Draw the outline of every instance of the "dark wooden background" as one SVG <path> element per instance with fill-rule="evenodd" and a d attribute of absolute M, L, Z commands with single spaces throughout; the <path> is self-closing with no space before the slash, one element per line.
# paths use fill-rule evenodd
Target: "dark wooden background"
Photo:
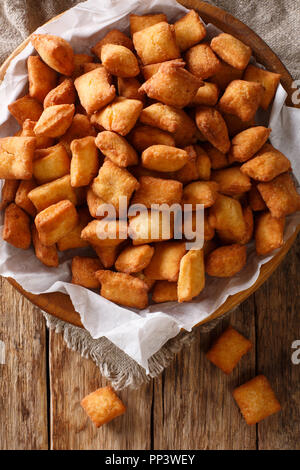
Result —
<path fill-rule="evenodd" d="M 212 332 L 204 333 L 197 332 L 197 339 L 190 348 L 186 347 L 176 358 L 173 364 L 158 378 L 138 390 L 126 390 L 119 393 L 128 408 L 125 415 L 99 429 L 95 428 L 86 416 L 79 403 L 84 396 L 106 383 L 92 361 L 83 358 L 66 347 L 61 334 L 47 331 L 40 311 L 13 289 L 5 279 L 0 279 L 0 338 L 6 344 L 6 364 L 0 366 L 0 449 L 236 449 L 300 449 L 300 365 L 292 365 L 291 358 L 293 341 L 300 338 L 299 301 L 299 237 L 285 260 L 265 284 Z M 232 398 L 232 389 L 261 372 L 268 377 L 282 405 L 282 411 L 270 417 L 256 426 L 247 426 Z M 209 362 L 204 354 L 213 340 L 226 326 L 229 322 L 255 344 L 253 350 L 244 357 L 231 376 L 227 376 Z"/>

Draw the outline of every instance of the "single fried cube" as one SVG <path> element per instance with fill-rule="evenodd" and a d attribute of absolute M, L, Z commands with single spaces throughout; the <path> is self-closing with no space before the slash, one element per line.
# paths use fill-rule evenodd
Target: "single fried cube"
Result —
<path fill-rule="evenodd" d="M 207 256 L 205 265 L 206 271 L 210 276 L 218 277 L 223 278 L 231 277 L 238 273 L 245 266 L 246 262 L 246 247 L 238 244 L 233 244 L 235 245 L 222 246 L 211 252 Z"/>
<path fill-rule="evenodd" d="M 141 91 L 140 92 L 141 83 L 138 79 L 134 77 L 126 78 L 118 77 L 117 83 L 118 85 L 118 92 L 119 96 L 122 96 L 129 99 L 137 99 L 145 103 L 146 99 L 146 98 L 145 94 Z"/>
<path fill-rule="evenodd" d="M 196 106 L 200 105 L 209 106 L 215 106 L 217 103 L 219 94 L 219 90 L 217 85 L 213 83 L 205 82 L 203 82 L 204 86 L 199 87 L 196 94 L 192 100 L 189 104 L 189 106 Z"/>
<path fill-rule="evenodd" d="M 89 136 L 96 136 L 95 130 L 90 121 L 88 117 L 82 114 L 76 113 L 70 126 L 67 131 L 63 136 L 59 138 L 59 142 L 62 143 L 71 157 L 71 151 L 70 146 L 72 141 L 76 139 L 80 139 Z"/>
<path fill-rule="evenodd" d="M 210 225 L 216 229 L 221 239 L 227 242 L 234 242 L 239 243 L 243 238 L 245 234 L 246 228 L 241 205 L 239 201 L 230 197 L 219 194 L 215 203 L 210 209 L 209 217 Z"/>
<path fill-rule="evenodd" d="M 151 204 L 166 204 L 171 205 L 176 203 L 180 203 L 182 198 L 182 183 L 174 180 L 167 180 L 145 176 L 141 177 L 139 181 L 140 185 L 139 189 L 135 193 L 131 204 L 144 204 L 147 208 L 151 208 Z"/>
<path fill-rule="evenodd" d="M 96 247 L 112 247 L 116 246 L 120 244 L 127 238 L 128 232 L 127 225 L 127 221 L 121 220 L 93 220 L 82 230 L 81 237 L 82 239 L 88 241 L 92 245 Z"/>
<path fill-rule="evenodd" d="M 142 211 L 137 215 L 130 217 L 128 232 L 133 241 L 133 245 L 142 245 L 149 243 L 166 240 L 170 240 L 173 236 L 173 219 L 167 211 L 153 211 Z"/>
<path fill-rule="evenodd" d="M 101 61 L 104 66 L 108 72 L 115 76 L 127 78 L 134 77 L 140 73 L 140 71 L 137 59 L 131 50 L 121 45 L 107 44 L 102 47 L 101 52 Z"/>
<path fill-rule="evenodd" d="M 0 139 L 0 178 L 7 179 L 17 179 L 28 180 L 32 178 L 33 166 L 33 159 L 35 147 L 35 138 L 31 137 L 7 137 Z"/>
<path fill-rule="evenodd" d="M 261 84 L 263 86 L 264 90 L 261 100 L 260 105 L 263 109 L 267 110 L 271 102 L 275 95 L 278 85 L 280 81 L 281 75 L 276 73 L 270 72 L 254 66 L 250 64 L 247 68 L 244 75 L 244 80 L 252 82 L 256 82 Z"/>
<path fill-rule="evenodd" d="M 35 251 L 36 257 L 45 265 L 49 267 L 58 267 L 59 261 L 57 249 L 55 244 L 51 246 L 46 246 L 41 243 L 35 224 L 32 224 L 31 230 L 32 232 L 32 239 Z"/>
<path fill-rule="evenodd" d="M 288 158 L 282 153 L 278 150 L 274 148 L 271 144 L 265 144 L 255 156 L 255 157 L 248 161 L 241 166 L 241 171 L 252 178 L 257 181 L 267 182 L 273 180 L 277 176 L 290 170 L 291 170 L 291 164 Z"/>
<path fill-rule="evenodd" d="M 243 80 L 234 80 L 229 84 L 219 102 L 219 108 L 222 112 L 232 114 L 238 116 L 241 120 L 245 122 L 253 119 L 259 106 L 263 92 L 263 86 L 258 83 L 250 82 Z"/>
<path fill-rule="evenodd" d="M 169 61 L 161 62 L 153 64 L 146 65 L 141 67 L 141 70 L 145 81 L 149 79 L 155 74 L 157 73 L 159 69 L 162 64 L 166 65 L 171 63 L 180 64 L 184 67 L 185 63 L 182 58 L 177 58 L 179 59 L 174 59 Z"/>
<path fill-rule="evenodd" d="M 131 14 L 129 20 L 130 18 L 130 33 L 132 37 L 134 33 L 135 33 L 149 27 L 161 22 L 167 22 L 167 18 L 165 14 L 161 13 L 157 14 L 149 15 L 139 15 Z"/>
<path fill-rule="evenodd" d="M 207 153 L 201 146 L 197 145 L 196 144 L 195 148 L 197 156 L 196 162 L 197 172 L 199 177 L 197 179 L 203 180 L 206 181 L 210 180 L 211 171 L 212 165 L 211 160 Z"/>
<path fill-rule="evenodd" d="M 233 396 L 239 407 L 242 414 L 249 425 L 257 423 L 269 416 L 280 411 L 281 407 L 273 391 L 269 382 L 265 376 L 259 375 L 234 390 Z"/>
<path fill-rule="evenodd" d="M 113 132 L 109 131 L 103 131 L 98 134 L 95 141 L 96 146 L 100 149 L 100 151 L 114 163 L 120 167 L 125 167 L 138 164 L 138 156 L 136 152 L 132 146 L 128 143 L 126 139 L 119 135 Z"/>
<path fill-rule="evenodd" d="M 64 39 L 60 37 L 48 34 L 32 34 L 31 37 L 31 42 L 33 46 L 37 51 L 45 63 L 50 67 L 63 75 L 70 76 L 74 73 L 74 55 L 73 50 L 70 44 Z"/>
<path fill-rule="evenodd" d="M 187 14 L 175 22 L 174 24 L 176 39 L 176 41 L 181 51 L 184 51 L 190 48 L 202 40 L 206 35 L 206 30 L 204 25 L 201 21 L 198 14 L 194 10 L 190 10 Z"/>
<path fill-rule="evenodd" d="M 183 68 L 183 63 L 173 63 L 162 64 L 156 74 L 154 75 L 141 86 L 140 90 L 145 91 L 149 98 L 155 99 L 169 105 L 181 108 L 187 106 L 195 96 L 198 89 L 202 84 L 201 80 L 196 77 Z"/>
<path fill-rule="evenodd" d="M 37 122 L 26 119 L 23 124 L 22 129 L 20 136 L 21 137 L 35 137 L 36 141 L 35 142 L 35 148 L 38 149 L 43 149 L 52 146 L 54 143 L 54 139 L 44 136 L 36 136 L 34 132 L 34 128 Z"/>
<path fill-rule="evenodd" d="M 75 205 L 77 204 L 77 199 L 76 194 L 74 190 L 71 185 L 70 174 L 63 177 L 37 187 L 28 193 L 28 196 L 36 208 L 38 212 L 45 209 L 50 206 L 62 200 L 68 199 L 70 201 Z"/>
<path fill-rule="evenodd" d="M 159 242 L 155 244 L 155 251 L 153 256 L 149 264 L 144 271 L 145 275 L 151 279 L 160 280 L 166 280 L 174 282 L 178 280 L 180 264 L 181 259 L 185 255 L 186 251 L 186 247 L 184 242 L 164 241 L 166 242 Z"/>
<path fill-rule="evenodd" d="M 106 203 L 103 199 L 98 197 L 93 191 L 90 187 L 87 191 L 87 193 L 86 198 L 88 207 L 90 214 L 93 218 L 97 218 L 101 219 L 105 216 L 100 216 L 100 214 L 99 210 L 100 206 L 106 204 Z"/>
<path fill-rule="evenodd" d="M 150 126 L 144 125 L 139 125 L 133 129 L 128 137 L 133 146 L 138 152 L 142 152 L 149 147 L 153 145 L 163 145 L 175 147 L 175 141 L 173 137 L 168 133 L 159 129 Z"/>
<path fill-rule="evenodd" d="M 117 97 L 113 102 L 101 110 L 92 115 L 91 120 L 92 124 L 96 125 L 109 131 L 115 132 L 123 136 L 127 135 L 135 125 L 143 107 L 143 103 L 139 100 L 129 99 L 122 97 Z"/>
<path fill-rule="evenodd" d="M 248 160 L 256 154 L 266 142 L 271 132 L 271 129 L 261 126 L 256 126 L 245 130 L 239 133 L 232 139 L 230 152 L 230 156 L 233 161 L 244 162 Z"/>
<path fill-rule="evenodd" d="M 154 287 L 152 294 L 152 298 L 153 302 L 158 303 L 160 303 L 172 301 L 176 301 L 178 300 L 177 291 L 177 282 L 161 281 L 156 281 Z"/>
<path fill-rule="evenodd" d="M 245 44 L 232 35 L 225 33 L 221 33 L 221 34 L 213 38 L 211 42 L 211 46 L 215 53 L 222 59 L 233 67 L 240 70 L 244 70 L 247 66 L 251 57 L 252 52 L 250 47 Z"/>
<path fill-rule="evenodd" d="M 88 208 L 84 207 L 78 209 L 78 223 L 73 230 L 72 229 L 69 233 L 58 240 L 57 244 L 59 251 L 63 251 L 77 248 L 81 248 L 89 246 L 88 242 L 81 238 L 81 234 L 82 230 L 86 227 L 91 220 L 91 217 Z"/>
<path fill-rule="evenodd" d="M 25 120 L 29 119 L 33 121 L 38 121 L 43 112 L 43 108 L 40 102 L 39 102 L 34 98 L 30 97 L 28 94 L 23 97 L 18 99 L 14 102 L 8 105 L 8 109 L 18 122 L 22 126 Z"/>
<path fill-rule="evenodd" d="M 192 74 L 202 79 L 206 79 L 218 73 L 220 65 L 220 62 L 208 44 L 204 43 L 203 44 L 199 44 L 193 47 L 186 52 L 185 57 L 187 68 Z"/>
<path fill-rule="evenodd" d="M 20 183 L 20 181 L 18 180 L 5 180 L 5 181 L 2 187 L 1 194 L 0 211 L 4 210 L 9 204 L 9 203 L 14 202 L 17 190 Z"/>
<path fill-rule="evenodd" d="M 166 172 L 170 172 L 180 170 L 187 163 L 188 159 L 188 155 L 186 151 L 181 149 L 164 145 L 153 145 L 147 148 L 142 154 L 142 165 L 146 168 L 159 171 Z"/>
<path fill-rule="evenodd" d="M 55 138 L 64 135 L 67 130 L 70 126 L 72 122 L 75 110 L 74 104 L 65 104 L 61 105 L 56 105 L 46 108 L 43 112 L 40 118 L 36 124 L 34 129 L 35 135 L 41 135 Z"/>
<path fill-rule="evenodd" d="M 44 108 L 46 108 L 54 105 L 69 104 L 74 104 L 76 99 L 76 92 L 73 81 L 72 79 L 66 79 L 55 88 L 51 89 L 45 97 L 44 102 Z"/>
<path fill-rule="evenodd" d="M 79 256 L 75 256 L 72 260 L 72 283 L 88 288 L 92 289 L 96 289 L 100 287 L 100 284 L 95 274 L 98 270 L 102 269 L 102 265 L 99 259 L 95 258 L 85 257 Z"/>
<path fill-rule="evenodd" d="M 109 300 L 118 304 L 132 308 L 143 309 L 147 307 L 148 303 L 148 288 L 147 284 L 138 278 L 125 273 L 117 273 L 106 270 L 100 270 L 96 272 L 96 276 L 100 283 L 101 284 L 100 295 Z"/>
<path fill-rule="evenodd" d="M 251 190 L 248 193 L 248 199 L 250 206 L 253 211 L 260 211 L 268 209 L 255 184 L 252 184 Z"/>
<path fill-rule="evenodd" d="M 107 44 L 114 44 L 123 46 L 131 50 L 133 50 L 133 43 L 131 39 L 122 32 L 116 29 L 113 29 L 106 34 L 91 50 L 94 54 L 98 56 L 99 59 L 101 59 L 101 51 L 103 46 Z"/>
<path fill-rule="evenodd" d="M 106 203 L 111 204 L 119 211 L 120 197 L 127 198 L 127 206 L 133 193 L 133 192 L 139 188 L 139 182 L 126 170 L 117 166 L 113 162 L 108 159 L 104 163 L 100 169 L 98 176 L 93 180 L 92 189 L 96 195 L 105 201 Z"/>
<path fill-rule="evenodd" d="M 282 246 L 284 241 L 283 237 L 284 233 L 285 219 L 284 217 L 278 218 L 273 217 L 270 212 L 264 212 L 257 217 L 255 227 L 255 243 L 256 251 L 258 255 L 265 255 Z"/>
<path fill-rule="evenodd" d="M 119 252 L 120 246 L 121 245 L 115 246 L 94 246 L 93 244 L 93 249 L 94 249 L 101 262 L 102 263 L 104 268 L 111 268 L 114 264 L 117 258 Z"/>
<path fill-rule="evenodd" d="M 134 246 L 129 246 L 124 249 L 119 255 L 115 263 L 117 271 L 128 273 L 136 273 L 143 270 L 149 264 L 154 253 L 154 248 L 149 245 L 145 244 L 146 245 Z"/>
<path fill-rule="evenodd" d="M 180 56 L 180 51 L 177 44 L 173 25 L 170 25 L 165 21 L 158 23 L 141 30 L 133 34 L 133 43 L 139 57 L 144 65 L 162 62 L 181 57 Z"/>
<path fill-rule="evenodd" d="M 183 192 L 182 204 L 192 204 L 195 211 L 195 204 L 203 204 L 205 208 L 211 207 L 216 202 L 218 195 L 219 186 L 216 182 L 212 181 L 196 181 L 191 183 L 184 187 Z"/>
<path fill-rule="evenodd" d="M 22 181 L 21 181 L 17 191 L 15 199 L 15 203 L 24 210 L 30 215 L 34 217 L 36 214 L 36 208 L 28 197 L 28 193 L 36 187 L 36 182 L 33 180 L 24 180 Z"/>
<path fill-rule="evenodd" d="M 226 124 L 222 116 L 216 109 L 208 107 L 202 106 L 196 107 L 196 123 L 198 128 L 205 138 L 215 147 L 222 153 L 227 153 L 230 147 L 230 143 Z"/>
<path fill-rule="evenodd" d="M 74 187 L 78 187 L 87 186 L 97 174 L 99 169 L 99 163 L 98 150 L 95 144 L 95 137 L 89 136 L 81 139 L 77 139 L 72 141 L 71 146 L 72 157 L 70 170 L 71 178 L 71 185 Z"/>
<path fill-rule="evenodd" d="M 47 65 L 37 56 L 29 56 L 27 63 L 28 70 L 29 90 L 29 95 L 37 100 L 42 103 L 47 95 L 56 85 L 57 77 L 57 73 Z"/>
<path fill-rule="evenodd" d="M 31 242 L 30 219 L 28 215 L 19 207 L 14 203 L 12 203 L 5 209 L 4 224 L 2 236 L 3 240 L 17 248 L 26 249 L 30 248 Z"/>
<path fill-rule="evenodd" d="M 223 91 L 226 89 L 230 82 L 234 80 L 241 79 L 243 75 L 243 71 L 233 67 L 225 62 L 224 63 L 221 59 L 217 73 L 211 77 L 210 78 L 210 82 L 211 82 L 217 85 L 220 90 Z"/>
<path fill-rule="evenodd" d="M 274 180 L 264 183 L 260 183 L 256 186 L 273 217 L 279 218 L 297 211 L 300 207 L 300 196 L 297 192 L 294 182 L 290 174 L 286 173 L 276 177 Z"/>
<path fill-rule="evenodd" d="M 220 192 L 226 195 L 237 195 L 249 191 L 251 188 L 251 182 L 249 177 L 241 171 L 239 167 L 232 167 L 224 169 L 221 170 L 213 171 L 211 179 L 219 184 L 219 192 Z"/>
<path fill-rule="evenodd" d="M 115 98 L 116 91 L 114 85 L 111 85 L 111 77 L 108 71 L 103 67 L 99 67 L 77 78 L 74 83 L 79 96 L 80 102 L 88 114 L 92 114 L 105 106 Z"/>
<path fill-rule="evenodd" d="M 197 296 L 203 290 L 205 286 L 205 274 L 204 257 L 203 250 L 196 249 L 198 250 L 191 250 L 186 254 L 182 258 L 180 262 L 180 267 L 179 274 L 177 291 L 178 295 L 178 301 L 181 302 L 189 301 L 193 298 Z"/>
<path fill-rule="evenodd" d="M 89 417 L 96 426 L 99 427 L 107 423 L 118 416 L 122 415 L 127 410 L 122 402 L 117 396 L 114 391 L 111 387 L 105 387 L 99 389 L 92 393 L 88 395 L 81 401 L 81 405 Z"/>
<path fill-rule="evenodd" d="M 230 374 L 236 366 L 240 360 L 252 347 L 252 343 L 237 331 L 233 327 L 229 326 L 214 343 L 208 352 L 207 351 L 206 357 L 215 365 L 227 374 Z"/>
<path fill-rule="evenodd" d="M 228 166 L 229 164 L 228 160 L 227 155 L 219 150 L 211 144 L 209 143 L 203 143 L 202 146 L 204 150 L 207 154 L 210 160 L 211 164 L 211 169 L 214 170 L 222 169 Z"/>
<path fill-rule="evenodd" d="M 63 200 L 44 209 L 35 217 L 35 223 L 41 243 L 47 246 L 50 246 L 54 244 L 61 238 L 69 233 L 75 228 L 78 223 L 78 214 L 73 204 L 68 200 Z"/>
<path fill-rule="evenodd" d="M 62 144 L 58 144 L 55 146 L 47 148 L 42 150 L 44 151 L 35 153 L 36 158 L 33 163 L 33 174 L 35 178 L 39 184 L 44 184 L 52 181 L 62 177 L 70 173 L 70 159 L 65 148 Z"/>

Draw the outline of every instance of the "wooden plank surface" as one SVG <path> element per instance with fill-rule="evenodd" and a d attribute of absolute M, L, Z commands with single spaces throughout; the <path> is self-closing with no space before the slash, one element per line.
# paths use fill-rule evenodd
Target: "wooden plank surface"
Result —
<path fill-rule="evenodd" d="M 48 448 L 47 403 L 47 386 L 46 349 L 46 334 L 44 321 L 39 310 L 22 296 L 4 279 L 0 277 L 0 338 L 5 344 L 5 364 L 0 365 L 0 449 L 8 449 L 15 450 L 19 449 L 40 450 Z"/>

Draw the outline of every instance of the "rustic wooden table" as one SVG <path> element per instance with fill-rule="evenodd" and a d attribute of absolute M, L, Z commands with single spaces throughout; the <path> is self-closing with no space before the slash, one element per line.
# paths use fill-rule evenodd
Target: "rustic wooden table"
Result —
<path fill-rule="evenodd" d="M 46 330 L 45 323 L 40 311 L 11 287 L 5 279 L 0 280 L 0 338 L 6 345 L 6 361 L 0 368 L 0 449 L 217 449 L 300 449 L 300 365 L 293 365 L 291 359 L 293 341 L 300 338 L 299 299 L 299 271 L 298 267 L 300 242 L 299 237 L 285 260 L 266 283 L 231 315 L 230 320 L 223 321 L 213 332 L 205 334 L 198 332 L 194 344 L 180 353 L 172 365 L 158 378 L 136 391 L 125 390 L 119 394 L 128 407 L 126 414 L 100 429 L 94 428 L 79 404 L 82 397 L 106 383 L 94 363 L 69 350 L 66 346 L 61 335 Z M 282 405 L 282 411 L 256 426 L 246 426 L 233 400 L 231 393 L 234 387 L 248 380 L 259 372 L 268 377 Z M 208 362 L 204 354 L 213 339 L 225 328 L 229 322 L 252 341 L 255 347 L 240 363 L 232 375 L 227 376 Z"/>

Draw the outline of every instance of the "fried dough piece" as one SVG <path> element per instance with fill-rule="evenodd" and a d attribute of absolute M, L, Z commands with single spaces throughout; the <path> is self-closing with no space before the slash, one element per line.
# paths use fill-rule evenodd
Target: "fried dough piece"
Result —
<path fill-rule="evenodd" d="M 284 241 L 283 237 L 284 235 L 285 219 L 284 217 L 278 218 L 273 217 L 270 212 L 264 212 L 258 216 L 256 220 L 255 231 L 255 243 L 256 251 L 258 255 L 265 255 L 282 246 Z"/>
<path fill-rule="evenodd" d="M 55 88 L 51 89 L 45 97 L 44 102 L 44 108 L 46 108 L 54 105 L 69 104 L 74 104 L 76 99 L 76 92 L 73 81 L 72 79 L 67 78 Z"/>
<path fill-rule="evenodd" d="M 211 42 L 211 47 L 218 56 L 233 67 L 239 70 L 244 70 L 247 66 L 251 57 L 252 52 L 251 48 L 239 40 L 235 37 L 229 34 L 225 33 L 221 33 L 221 34 L 213 38 Z"/>
<path fill-rule="evenodd" d="M 135 33 L 149 27 L 161 22 L 167 22 L 167 18 L 165 14 L 161 13 L 158 14 L 140 15 L 131 14 L 129 18 L 130 20 L 130 33 L 132 37 L 134 33 Z"/>
<path fill-rule="evenodd" d="M 96 289 L 100 287 L 100 283 L 96 277 L 95 272 L 103 268 L 102 264 L 99 259 L 95 258 L 79 256 L 75 256 L 72 260 L 72 268 L 71 266 L 72 274 L 72 283 L 84 287 L 92 289 Z"/>
<path fill-rule="evenodd" d="M 71 46 L 67 41 L 60 37 L 48 34 L 32 34 L 31 37 L 31 42 L 33 46 L 46 64 L 50 67 L 63 75 L 70 76 L 74 73 L 74 55 L 73 50 Z"/>
<path fill-rule="evenodd" d="M 217 277 L 231 277 L 238 273 L 245 266 L 246 262 L 246 247 L 236 244 L 232 245 L 220 247 L 208 254 L 205 265 L 206 271 L 210 276 Z"/>
<path fill-rule="evenodd" d="M 142 165 L 146 168 L 151 170 L 155 170 L 165 172 L 170 172 L 180 170 L 187 163 L 188 159 L 188 155 L 186 151 L 181 149 L 164 145 L 152 145 L 145 150 L 142 154 Z"/>
<path fill-rule="evenodd" d="M 56 85 L 57 77 L 57 73 L 47 65 L 37 56 L 29 56 L 27 63 L 28 70 L 29 90 L 29 95 L 33 98 L 37 99 L 42 104 L 46 96 Z"/>
<path fill-rule="evenodd" d="M 227 242 L 236 243 L 240 243 L 245 235 L 246 230 L 246 226 L 241 205 L 239 201 L 230 197 L 219 194 L 215 204 L 210 208 L 209 219 L 210 225 L 216 229 L 220 238 Z"/>
<path fill-rule="evenodd" d="M 24 180 L 22 181 L 21 181 L 19 186 L 17 192 L 16 191 L 15 203 L 33 217 L 36 215 L 36 211 L 35 207 L 31 201 L 28 197 L 28 193 L 33 189 L 36 187 L 36 182 L 33 180 Z"/>
<path fill-rule="evenodd" d="M 176 301 L 178 300 L 177 291 L 177 283 L 175 282 L 163 281 L 156 281 L 154 287 L 152 295 L 152 300 L 156 303 L 160 303 L 172 301 Z"/>
<path fill-rule="evenodd" d="M 99 168 L 99 163 L 98 150 L 95 144 L 95 137 L 89 136 L 81 139 L 77 139 L 72 141 L 71 146 L 72 157 L 70 170 L 71 178 L 71 185 L 74 187 L 80 187 L 89 185 L 93 178 L 97 175 Z"/>
<path fill-rule="evenodd" d="M 8 109 L 15 118 L 21 127 L 23 125 L 24 121 L 28 119 L 32 121 L 38 121 L 43 112 L 43 108 L 40 102 L 39 102 L 34 98 L 30 97 L 29 95 L 25 95 L 9 105 L 8 104 Z"/>
<path fill-rule="evenodd" d="M 300 209 L 300 195 L 297 193 L 294 182 L 290 174 L 286 173 L 278 176 L 270 182 L 258 183 L 257 188 L 273 217 L 280 218 L 295 212 Z"/>
<path fill-rule="evenodd" d="M 154 248 L 149 245 L 145 244 L 146 245 L 134 246 L 129 246 L 124 249 L 119 255 L 115 263 L 116 270 L 120 272 L 129 273 L 137 273 L 141 271 L 148 266 L 154 253 Z"/>
<path fill-rule="evenodd" d="M 131 50 L 121 45 L 107 44 L 102 46 L 101 53 L 101 61 L 104 66 L 111 74 L 119 77 L 128 78 L 137 76 L 140 72 L 140 71 L 137 59 Z"/>
<path fill-rule="evenodd" d="M 204 43 L 203 44 L 199 44 L 191 48 L 186 52 L 185 57 L 187 68 L 192 74 L 204 80 L 218 73 L 220 66 L 220 62 L 208 44 Z"/>
<path fill-rule="evenodd" d="M 172 135 L 168 133 L 157 128 L 145 125 L 137 125 L 131 132 L 128 137 L 128 138 L 133 146 L 138 152 L 142 152 L 152 145 L 163 145 L 175 147 L 175 141 Z"/>
<path fill-rule="evenodd" d="M 197 106 L 201 105 L 208 106 L 215 106 L 217 103 L 219 94 L 219 90 L 217 85 L 213 83 L 205 82 L 203 82 L 203 86 L 199 87 L 196 94 L 192 100 L 189 104 L 189 106 Z"/>
<path fill-rule="evenodd" d="M 140 100 L 129 99 L 122 97 L 116 97 L 113 102 L 104 108 L 92 115 L 91 120 L 92 124 L 102 127 L 106 130 L 115 132 L 123 136 L 127 135 L 135 125 L 144 105 Z"/>
<path fill-rule="evenodd" d="M 140 178 L 139 182 L 140 186 L 133 196 L 132 204 L 144 204 L 147 208 L 151 208 L 151 204 L 166 204 L 170 205 L 181 202 L 182 194 L 182 183 L 174 180 L 168 180 L 162 179 L 145 176 Z"/>
<path fill-rule="evenodd" d="M 33 174 L 35 178 L 40 185 L 47 183 L 62 177 L 70 173 L 70 159 L 66 150 L 64 146 L 60 144 L 56 144 L 58 145 L 43 150 L 42 152 L 35 152 L 35 159 L 33 163 Z"/>
<path fill-rule="evenodd" d="M 219 192 L 220 192 L 226 195 L 232 196 L 240 194 L 249 191 L 251 188 L 251 182 L 249 177 L 241 171 L 239 167 L 232 167 L 224 169 L 221 170 L 213 171 L 211 179 L 219 184 Z"/>
<path fill-rule="evenodd" d="M 20 183 L 20 181 L 18 180 L 5 180 L 5 181 L 2 187 L 1 194 L 0 211 L 4 210 L 11 202 L 14 202 L 17 190 Z"/>
<path fill-rule="evenodd" d="M 291 164 L 288 158 L 282 153 L 278 150 L 274 148 L 271 144 L 265 144 L 255 156 L 255 157 L 245 163 L 241 167 L 241 171 L 245 174 L 257 181 L 266 182 L 273 180 L 277 176 L 281 174 L 291 170 Z"/>
<path fill-rule="evenodd" d="M 46 108 L 39 119 L 34 128 L 35 134 L 54 138 L 64 135 L 67 130 L 70 126 L 72 122 L 75 110 L 74 104 L 64 104 L 62 105 L 56 105 Z"/>
<path fill-rule="evenodd" d="M 153 256 L 150 262 L 144 271 L 145 275 L 151 279 L 160 280 L 167 280 L 173 282 L 178 280 L 180 264 L 181 259 L 185 255 L 186 251 L 185 242 L 164 241 L 166 242 L 159 242 L 155 244 L 155 251 Z"/>
<path fill-rule="evenodd" d="M 81 104 L 88 114 L 91 114 L 106 106 L 109 103 L 114 100 L 116 93 L 115 86 L 111 84 L 111 76 L 107 70 L 103 66 L 95 69 L 77 78 L 74 83 L 76 89 L 80 100 Z"/>
<path fill-rule="evenodd" d="M 201 21 L 199 16 L 194 10 L 190 10 L 189 12 L 174 23 L 176 41 L 181 51 L 185 51 L 201 41 L 206 35 L 206 29 L 204 25 Z"/>
<path fill-rule="evenodd" d="M 262 69 L 249 64 L 245 72 L 244 76 L 244 80 L 252 82 L 256 82 L 261 84 L 264 88 L 263 95 L 261 99 L 260 106 L 265 110 L 267 110 L 269 106 L 275 95 L 278 85 L 280 81 L 281 75 L 268 71 Z"/>
<path fill-rule="evenodd" d="M 103 46 L 107 44 L 111 44 L 120 45 L 132 50 L 134 49 L 132 40 L 122 32 L 116 29 L 113 29 L 106 34 L 91 50 L 100 60 L 101 58 L 101 51 Z"/>
<path fill-rule="evenodd" d="M 180 266 L 177 290 L 178 298 L 178 302 L 184 302 L 189 301 L 193 298 L 200 294 L 200 292 L 204 289 L 205 285 L 205 272 L 204 257 L 203 250 L 191 250 L 186 254 L 182 258 L 180 262 Z"/>
<path fill-rule="evenodd" d="M 31 244 L 30 217 L 19 207 L 14 203 L 12 203 L 5 209 L 4 224 L 2 236 L 3 240 L 17 248 L 25 249 L 25 250 L 29 248 Z"/>
<path fill-rule="evenodd" d="M 197 126 L 200 131 L 208 141 L 222 153 L 227 153 L 230 147 L 230 143 L 226 124 L 222 116 L 216 109 L 208 107 L 202 106 L 196 107 L 196 122 Z"/>
<path fill-rule="evenodd" d="M 33 161 L 36 139 L 32 137 L 8 137 L 0 139 L 0 178 L 7 179 L 16 179 L 29 180 L 32 178 L 33 166 Z"/>
<path fill-rule="evenodd" d="M 103 131 L 98 134 L 95 140 L 95 144 L 106 157 L 107 157 L 114 163 L 120 167 L 125 167 L 138 164 L 138 156 L 136 152 L 132 146 L 128 143 L 126 139 L 116 133 L 109 131 Z"/>
<path fill-rule="evenodd" d="M 70 147 L 72 140 L 79 139 L 90 136 L 96 136 L 96 132 L 90 121 L 88 117 L 82 114 L 76 113 L 70 126 L 65 134 L 59 138 L 59 143 L 63 144 L 69 155 L 71 156 L 71 151 Z"/>
<path fill-rule="evenodd" d="M 253 119 L 261 101 L 263 94 L 263 87 L 260 83 L 248 82 L 244 80 L 234 80 L 229 84 L 219 102 L 219 108 L 221 112 L 232 114 L 238 116 L 242 121 L 246 122 Z"/>
<path fill-rule="evenodd" d="M 65 176 L 42 185 L 35 188 L 28 193 L 28 198 L 32 201 L 38 212 L 39 212 L 54 204 L 55 204 L 62 200 L 68 200 L 75 205 L 77 204 L 77 197 L 75 192 L 71 185 L 70 175 L 65 175 Z"/>
<path fill-rule="evenodd" d="M 245 130 L 236 135 L 232 140 L 231 144 L 230 155 L 232 161 L 244 162 L 248 160 L 256 154 L 266 142 L 271 132 L 271 129 L 261 126 L 256 126 Z"/>
<path fill-rule="evenodd" d="M 41 243 L 35 224 L 32 224 L 31 230 L 32 232 L 32 239 L 35 251 L 36 256 L 42 263 L 48 267 L 58 267 L 59 261 L 57 249 L 55 244 L 50 246 L 46 246 Z"/>
<path fill-rule="evenodd" d="M 119 220 L 93 220 L 83 229 L 81 235 L 82 239 L 88 241 L 92 245 L 96 247 L 104 248 L 109 247 L 115 247 L 121 244 L 127 237 L 128 232 L 127 229 L 127 222 Z"/>
<path fill-rule="evenodd" d="M 49 137 L 43 136 L 36 136 L 34 132 L 34 128 L 37 122 L 26 119 L 23 124 L 21 134 L 20 132 L 20 137 L 35 137 L 36 141 L 35 144 L 35 148 L 38 149 L 43 149 L 52 146 L 54 143 L 54 139 Z"/>
<path fill-rule="evenodd" d="M 203 204 L 205 208 L 211 207 L 216 201 L 218 196 L 219 185 L 213 181 L 198 181 L 191 183 L 184 187 L 183 192 L 182 204 L 192 204 L 195 211 L 195 204 Z"/>

